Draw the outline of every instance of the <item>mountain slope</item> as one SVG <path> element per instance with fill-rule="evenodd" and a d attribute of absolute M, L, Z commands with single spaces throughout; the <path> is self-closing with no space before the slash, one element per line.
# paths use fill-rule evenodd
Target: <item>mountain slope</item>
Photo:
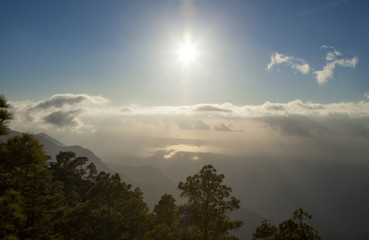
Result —
<path fill-rule="evenodd" d="M 119 173 L 122 178 L 122 180 L 127 182 L 134 186 L 139 186 L 144 194 L 144 198 L 149 207 L 153 208 L 163 194 L 167 193 L 171 194 L 176 197 L 178 194 L 178 190 L 169 178 L 163 175 L 161 171 L 157 168 L 145 165 L 141 166 L 126 166 L 114 164 L 107 164 L 107 166 L 115 172 Z"/>
<path fill-rule="evenodd" d="M 74 152 L 78 156 L 83 156 L 88 158 L 90 162 L 94 163 L 96 167 L 99 171 L 112 172 L 93 152 L 88 149 L 78 146 L 67 146 L 60 142 L 45 134 L 37 134 L 33 136 L 44 146 L 44 148 L 45 152 L 50 156 L 52 160 L 55 160 L 55 156 L 61 151 L 66 152 L 66 151 L 70 151 Z"/>
<path fill-rule="evenodd" d="M 172 194 L 177 200 L 178 198 L 177 204 L 181 204 L 185 199 L 179 199 L 179 192 L 176 186 L 176 179 L 170 178 L 163 174 L 159 167 L 151 166 L 147 164 L 142 164 L 138 166 L 132 166 L 113 164 L 107 164 L 101 161 L 91 150 L 78 146 L 68 146 L 53 138 L 44 133 L 33 135 L 44 147 L 45 152 L 54 160 L 56 155 L 61 151 L 70 151 L 74 152 L 79 156 L 84 156 L 94 163 L 99 171 L 105 171 L 111 173 L 119 173 L 123 181 L 124 181 L 130 184 L 134 187 L 140 187 L 144 194 L 144 199 L 150 208 L 153 208 L 155 204 L 159 201 L 161 196 L 165 193 Z M 252 232 L 260 223 L 265 218 L 248 209 L 242 208 L 232 214 L 232 219 L 242 220 L 246 224 L 241 228 L 233 232 L 241 239 L 251 239 Z M 18 135 L 22 134 L 16 131 L 12 131 L 7 137 Z M 179 171 L 184 170 L 183 168 L 178 168 Z M 2 138 L 4 141 L 6 138 Z"/>
<path fill-rule="evenodd" d="M 78 156 L 87 157 L 90 162 L 94 163 L 98 170 L 99 171 L 104 171 L 110 173 L 117 173 L 121 176 L 122 180 L 130 184 L 134 187 L 138 187 L 144 192 L 144 199 L 150 208 L 152 208 L 159 201 L 161 196 L 165 193 L 177 194 L 176 187 L 172 184 L 171 180 L 162 174 L 158 168 L 146 166 L 140 166 L 136 167 L 116 165 L 111 164 L 107 166 L 105 163 L 90 150 L 79 146 L 68 146 L 44 133 L 34 134 L 34 138 L 38 140 L 43 146 L 46 154 L 50 155 L 51 159 L 55 161 L 56 155 L 61 151 L 65 152 L 70 151 L 74 152 Z M 12 130 L 7 136 L 3 136 L 0 140 L 5 141 L 9 137 L 18 136 L 22 133 Z"/>
<path fill-rule="evenodd" d="M 44 139 L 46 140 L 53 143 L 58 146 L 61 147 L 67 147 L 66 145 L 59 141 L 55 139 L 44 133 L 40 133 L 33 136 L 36 138 Z"/>

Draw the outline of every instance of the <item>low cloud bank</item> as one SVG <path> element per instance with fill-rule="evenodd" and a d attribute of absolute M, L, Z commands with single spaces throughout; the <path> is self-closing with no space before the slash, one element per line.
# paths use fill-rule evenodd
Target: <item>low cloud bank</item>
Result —
<path fill-rule="evenodd" d="M 252 121 L 269 126 L 272 130 L 277 131 L 285 135 L 289 135 L 307 137 L 318 134 L 335 134 L 339 132 L 349 133 L 355 135 L 368 137 L 369 111 L 369 102 L 364 101 L 358 102 L 346 102 L 326 104 L 322 104 L 297 100 L 285 103 L 278 103 L 266 102 L 260 105 L 250 105 L 238 106 L 230 103 L 218 104 L 202 104 L 186 106 L 163 106 L 145 107 L 136 105 L 124 106 L 112 106 L 107 99 L 97 96 L 65 94 L 57 94 L 44 101 L 32 103 L 13 102 L 15 119 L 11 126 L 27 128 L 32 131 L 36 129 L 54 129 L 62 131 L 87 132 L 93 132 L 101 126 L 119 127 L 123 125 L 132 125 L 139 127 L 145 125 L 151 125 L 166 129 L 172 129 L 232 132 L 244 122 Z M 242 128 L 235 132 L 248 130 Z M 238 124 L 234 124 L 236 120 Z"/>
<path fill-rule="evenodd" d="M 298 156 L 308 156 L 312 158 L 330 159 L 331 153 L 346 150 L 345 154 L 354 155 L 362 151 L 363 147 L 369 145 L 369 101 L 322 104 L 297 100 L 285 103 L 266 102 L 260 105 L 245 105 L 241 106 L 228 103 L 218 104 L 212 103 L 182 106 L 160 106 L 146 107 L 137 105 L 119 106 L 114 106 L 105 98 L 93 96 L 85 96 L 83 101 L 78 100 L 79 95 L 66 94 L 67 98 L 77 100 L 48 104 L 46 108 L 44 103 L 51 103 L 55 96 L 42 102 L 12 102 L 15 118 L 10 126 L 15 130 L 34 133 L 44 132 L 60 140 L 68 145 L 81 145 L 93 150 L 104 159 L 118 159 L 122 156 L 149 156 L 155 152 L 162 151 L 168 152 L 166 158 L 172 157 L 173 153 L 184 152 L 195 152 L 222 154 L 236 156 L 246 156 L 275 155 L 286 159 Z M 62 99 L 64 94 L 58 94 L 58 98 Z"/>

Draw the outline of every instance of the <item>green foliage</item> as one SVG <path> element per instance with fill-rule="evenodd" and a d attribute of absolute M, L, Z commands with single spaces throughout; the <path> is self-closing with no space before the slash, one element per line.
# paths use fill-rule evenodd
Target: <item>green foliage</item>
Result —
<path fill-rule="evenodd" d="M 202 239 L 206 240 L 211 239 L 225 239 L 236 238 L 229 234 L 229 230 L 238 228 L 244 224 L 240 221 L 231 221 L 228 215 L 231 211 L 239 208 L 239 200 L 233 196 L 231 196 L 232 189 L 222 183 L 224 178 L 224 175 L 216 173 L 216 169 L 211 165 L 206 165 L 201 169 L 199 173 L 188 177 L 185 182 L 180 182 L 178 187 L 181 191 L 181 197 L 187 197 L 187 203 L 181 207 L 180 213 L 182 226 L 186 227 L 190 233 L 191 239 Z"/>
<path fill-rule="evenodd" d="M 303 210 L 302 208 L 299 208 L 295 210 L 292 215 L 292 219 L 295 221 L 299 222 L 301 225 L 303 222 L 303 220 L 308 220 L 312 219 L 312 215 L 311 215 Z"/>
<path fill-rule="evenodd" d="M 87 179 L 92 182 L 94 182 L 96 176 L 98 172 L 96 166 L 95 167 L 94 163 L 91 162 L 87 167 L 88 173 Z"/>
<path fill-rule="evenodd" d="M 294 211 L 291 219 L 288 219 L 279 224 L 278 228 L 273 227 L 264 220 L 261 225 L 257 227 L 253 235 L 253 239 L 285 240 L 320 240 L 321 238 L 317 230 L 316 230 L 311 226 L 303 222 L 305 220 L 309 220 L 313 217 L 309 213 L 305 212 L 302 208 L 299 208 Z"/>
<path fill-rule="evenodd" d="M 17 136 L 9 139 L 1 148 L 0 175 L 1 193 L 2 195 L 0 212 L 5 212 L 6 218 L 2 218 L 0 225 L 6 224 L 8 230 L 5 234 L 23 239 L 31 238 L 34 239 L 48 239 L 57 238 L 57 233 L 55 230 L 58 223 L 58 215 L 62 214 L 60 208 L 64 199 L 60 184 L 52 181 L 51 172 L 44 166 L 48 158 L 44 153 L 40 144 L 29 134 L 24 134 L 21 136 Z M 14 215 L 6 214 L 10 209 L 14 209 Z M 7 199 L 15 199 L 11 202 Z"/>
<path fill-rule="evenodd" d="M 127 239 L 142 238 L 145 234 L 148 227 L 148 209 L 142 198 L 142 193 L 139 189 L 131 190 L 131 186 L 121 181 L 119 174 L 110 175 L 109 173 L 101 172 L 97 175 L 95 183 L 91 188 L 87 194 L 88 198 L 86 202 L 78 204 L 71 214 L 72 228 L 69 232 L 68 239 Z"/>
<path fill-rule="evenodd" d="M 173 196 L 169 194 L 164 194 L 154 208 L 155 218 L 155 222 L 159 224 L 164 224 L 170 227 L 176 224 L 177 218 L 178 209 L 175 203 L 175 200 Z"/>
<path fill-rule="evenodd" d="M 8 239 L 12 238 L 17 239 L 16 235 L 19 235 L 19 229 L 24 225 L 26 220 L 26 216 L 24 215 L 24 211 L 21 205 L 23 199 L 21 194 L 15 190 L 9 189 L 0 198 L 0 215 L 2 219 L 0 222 L 0 237 L 3 239 Z"/>
<path fill-rule="evenodd" d="M 159 240 L 173 240 L 178 238 L 179 227 L 178 224 L 178 208 L 175 203 L 175 200 L 173 196 L 169 194 L 164 194 L 156 205 L 155 205 L 151 221 L 152 229 L 147 235 L 152 239 Z"/>
<path fill-rule="evenodd" d="M 278 230 L 274 236 L 274 240 L 311 240 L 320 240 L 321 238 L 317 230 L 316 230 L 311 226 L 303 222 L 303 220 L 309 220 L 313 217 L 309 213 L 305 212 L 301 207 L 293 212 L 292 220 L 291 218 L 279 224 Z"/>
<path fill-rule="evenodd" d="M 69 206 L 76 206 L 77 202 L 87 200 L 86 195 L 91 186 L 93 185 L 91 181 L 84 177 L 86 173 L 84 165 L 89 159 L 85 157 L 76 157 L 76 153 L 68 151 L 70 152 L 59 152 L 56 157 L 56 162 L 51 162 L 49 165 L 53 173 L 55 180 L 60 181 L 64 184 L 64 191 L 67 197 L 67 202 Z"/>
<path fill-rule="evenodd" d="M 253 234 L 252 240 L 256 240 L 260 239 L 267 240 L 271 239 L 271 238 L 277 230 L 277 228 L 269 223 L 265 220 L 263 220 L 260 226 L 258 226 Z"/>
<path fill-rule="evenodd" d="M 142 198 L 142 191 L 137 188 L 132 190 L 131 186 L 121 181 L 119 174 L 112 175 L 102 172 L 97 175 L 96 167 L 91 163 L 88 168 L 89 176 L 85 177 L 86 171 L 84 165 L 88 158 L 78 157 L 73 152 L 61 152 L 56 156 L 57 161 L 49 164 L 50 169 L 45 166 L 48 158 L 44 153 L 40 144 L 29 133 L 24 135 L 11 138 L 5 143 L 0 143 L 0 211 L 1 215 L 0 224 L 0 239 L 143 239 L 149 226 L 148 209 Z"/>
<path fill-rule="evenodd" d="M 9 112 L 10 106 L 7 102 L 7 101 L 5 97 L 6 96 L 0 95 L 0 136 L 8 133 L 8 127 L 9 121 L 13 118 L 11 113 Z"/>

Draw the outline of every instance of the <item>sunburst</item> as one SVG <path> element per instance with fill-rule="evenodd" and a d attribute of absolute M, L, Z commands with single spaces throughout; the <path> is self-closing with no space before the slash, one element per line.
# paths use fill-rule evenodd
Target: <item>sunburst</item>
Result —
<path fill-rule="evenodd" d="M 187 41 L 179 45 L 178 51 L 177 53 L 180 61 L 186 64 L 188 64 L 193 62 L 196 60 L 198 53 L 198 52 L 195 45 L 189 41 Z"/>

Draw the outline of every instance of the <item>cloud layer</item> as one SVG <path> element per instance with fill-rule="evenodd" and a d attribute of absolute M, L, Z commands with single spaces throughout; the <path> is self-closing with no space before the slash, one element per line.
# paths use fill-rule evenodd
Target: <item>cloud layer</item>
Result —
<path fill-rule="evenodd" d="M 327 119 L 333 116 L 342 116 L 352 119 L 364 119 L 369 118 L 369 103 L 364 101 L 360 102 L 347 102 L 327 104 L 323 104 L 308 102 L 304 102 L 298 99 L 287 103 L 278 103 L 266 102 L 260 105 L 246 105 L 240 106 L 229 103 L 219 104 L 203 104 L 184 106 L 161 106 L 145 107 L 137 105 L 121 106 L 114 106 L 107 104 L 110 101 L 102 97 L 97 96 L 65 94 L 57 94 L 44 101 L 33 103 L 26 103 L 16 102 L 12 103 L 14 107 L 16 119 L 13 125 L 35 126 L 46 129 L 51 128 L 58 128 L 63 131 L 66 129 L 78 131 L 83 129 L 87 130 L 102 125 L 113 125 L 131 122 L 144 124 L 159 125 L 167 127 L 175 127 L 181 129 L 193 130 L 220 131 L 232 131 L 230 122 L 236 120 L 265 122 L 272 125 L 278 124 L 283 119 L 292 119 L 306 125 L 301 119 Z"/>
<path fill-rule="evenodd" d="M 322 85 L 326 83 L 329 79 L 333 77 L 334 71 L 337 67 L 346 67 L 353 68 L 357 66 L 359 59 L 356 55 L 351 58 L 345 58 L 342 52 L 338 51 L 333 47 L 324 45 L 320 49 L 328 49 L 325 59 L 326 63 L 321 70 L 312 71 L 310 65 L 303 59 L 296 58 L 291 56 L 289 56 L 276 52 L 272 53 L 269 64 L 268 64 L 266 70 L 270 71 L 274 65 L 285 64 L 289 66 L 293 69 L 300 72 L 305 75 L 310 74 L 314 75 L 318 83 L 318 84 Z"/>
<path fill-rule="evenodd" d="M 168 152 L 167 158 L 181 151 L 188 152 L 209 152 L 218 154 L 239 155 L 252 155 L 265 154 L 266 149 L 274 154 L 279 153 L 283 155 L 290 154 L 304 145 L 308 151 L 295 154 L 312 154 L 316 152 L 316 147 L 311 147 L 320 142 L 319 149 L 326 144 L 339 141 L 338 149 L 342 148 L 344 142 L 362 141 L 367 145 L 369 140 L 369 102 L 346 102 L 326 104 L 322 104 L 297 100 L 285 103 L 266 102 L 260 105 L 246 105 L 240 106 L 229 103 L 217 104 L 202 104 L 182 106 L 160 106 L 146 107 L 137 105 L 119 106 L 114 106 L 106 99 L 102 97 L 85 95 L 59 94 L 40 102 L 12 102 L 15 117 L 11 127 L 16 130 L 36 133 L 45 132 L 59 139 L 67 144 L 79 144 L 93 149 L 103 157 L 111 158 L 124 155 L 135 155 L 146 156 L 159 151 Z M 287 145 L 289 150 L 281 152 Z"/>

